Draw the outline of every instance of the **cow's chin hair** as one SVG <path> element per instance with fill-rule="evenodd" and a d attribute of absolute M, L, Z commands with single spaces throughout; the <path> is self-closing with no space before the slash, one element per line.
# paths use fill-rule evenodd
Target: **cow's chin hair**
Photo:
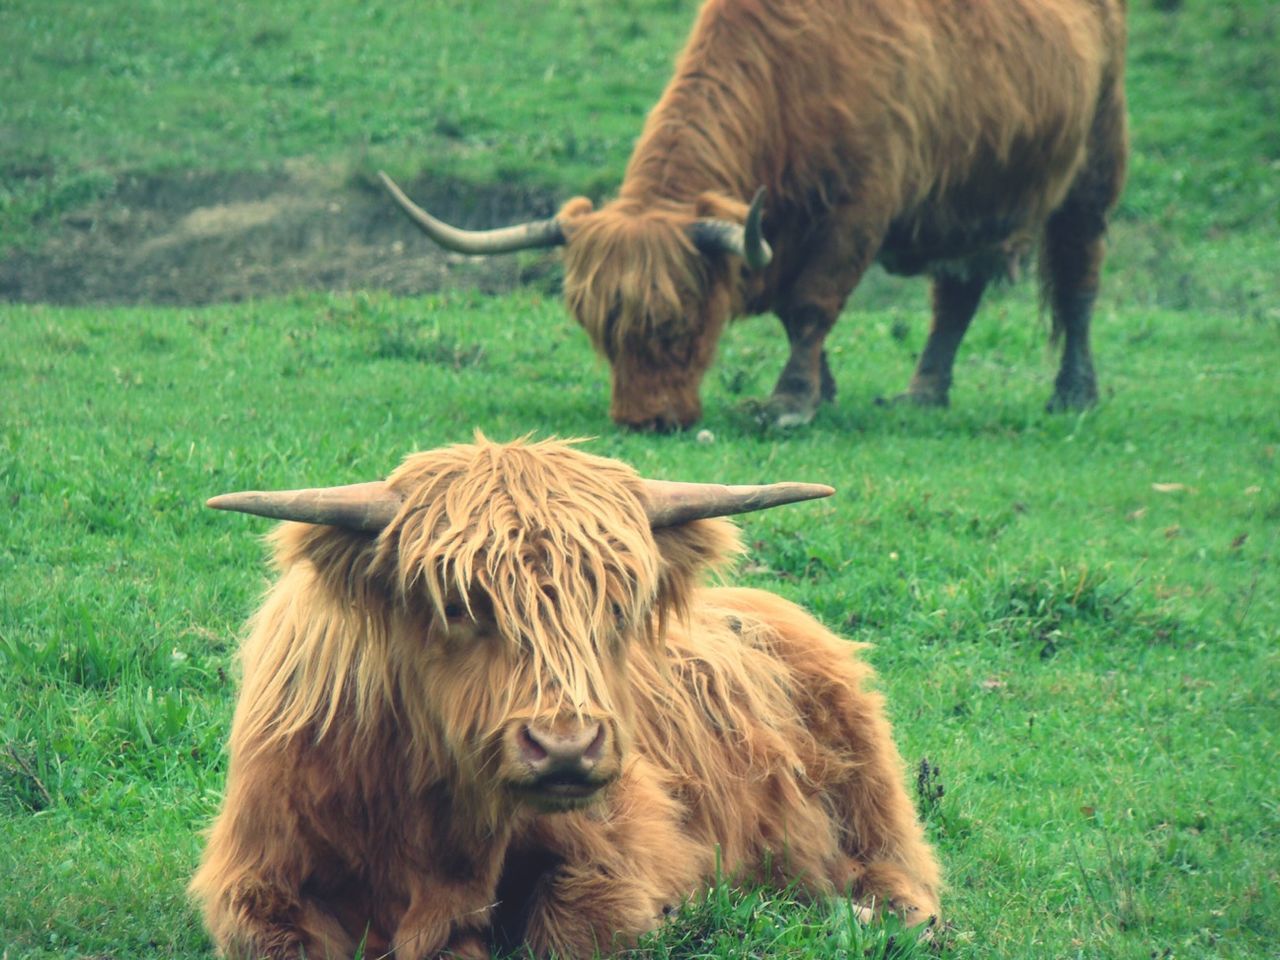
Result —
<path fill-rule="evenodd" d="M 518 804 L 525 806 L 539 813 L 565 813 L 587 809 L 600 803 L 609 792 L 609 787 L 615 781 L 609 780 L 600 782 L 591 793 L 562 793 L 540 788 L 535 784 L 527 783 L 511 783 L 507 785 L 508 792 Z"/>

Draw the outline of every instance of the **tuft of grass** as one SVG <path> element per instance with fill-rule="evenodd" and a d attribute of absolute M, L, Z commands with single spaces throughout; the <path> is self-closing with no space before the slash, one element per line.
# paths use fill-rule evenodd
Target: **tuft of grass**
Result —
<path fill-rule="evenodd" d="M 909 960 L 937 955 L 929 941 L 935 931 L 926 928 L 906 929 L 896 918 L 888 917 L 872 927 L 862 923 L 848 902 L 839 897 L 816 903 L 800 903 L 794 895 L 757 888 L 741 889 L 729 884 L 716 884 L 703 896 L 682 907 L 659 933 L 645 938 L 630 955 L 643 960 L 707 960 L 758 955 L 785 958 L 864 958 L 868 960 Z"/>
<path fill-rule="evenodd" d="M 381 328 L 377 331 L 371 353 L 373 357 L 383 359 L 400 359 L 418 363 L 445 367 L 455 371 L 480 364 L 483 360 L 485 352 L 483 345 L 466 343 L 452 333 L 441 330 L 438 326 L 425 328 L 412 324 L 398 324 Z"/>

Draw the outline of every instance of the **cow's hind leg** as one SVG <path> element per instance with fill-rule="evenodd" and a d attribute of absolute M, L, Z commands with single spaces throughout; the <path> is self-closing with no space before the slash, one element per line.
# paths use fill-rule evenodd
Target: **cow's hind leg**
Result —
<path fill-rule="evenodd" d="M 980 273 L 965 275 L 942 272 L 935 275 L 932 282 L 932 327 L 907 391 L 894 398 L 896 402 L 909 402 L 924 406 L 948 406 L 954 361 L 959 347 L 975 313 L 987 284 L 987 278 Z"/>
<path fill-rule="evenodd" d="M 1053 395 L 1047 405 L 1050 412 L 1086 409 L 1096 403 L 1098 394 L 1090 342 L 1090 328 L 1104 246 L 1102 234 L 1105 222 L 1100 212 L 1070 204 L 1054 214 L 1046 228 L 1044 266 L 1046 294 L 1052 312 L 1054 340 L 1062 340 L 1062 355 Z"/>
<path fill-rule="evenodd" d="M 1047 406 L 1051 412 L 1084 409 L 1096 403 L 1098 392 L 1090 345 L 1090 325 L 1104 256 L 1107 213 L 1118 197 L 1124 174 L 1126 141 L 1123 98 L 1118 91 L 1104 98 L 1090 135 L 1089 158 L 1061 207 L 1053 213 L 1046 226 L 1041 265 L 1044 294 L 1052 313 L 1054 338 L 1063 340 L 1063 352 L 1053 395 Z"/>
<path fill-rule="evenodd" d="M 845 743 L 857 764 L 857 775 L 844 782 L 827 786 L 846 831 L 843 845 L 847 874 L 837 882 L 856 902 L 879 911 L 888 909 L 898 914 L 911 926 L 940 917 L 940 871 L 933 851 L 926 839 L 902 780 L 902 762 L 895 747 L 878 696 L 858 692 L 835 710 Z"/>
<path fill-rule="evenodd" d="M 745 591 L 728 591 L 734 602 L 776 628 L 769 645 L 791 674 L 796 707 L 812 739 L 813 757 L 805 760 L 807 769 L 823 772 L 816 783 L 822 792 L 820 808 L 830 819 L 840 844 L 827 878 L 836 892 L 849 895 L 857 905 L 899 913 L 909 924 L 925 923 L 939 915 L 940 870 L 906 789 L 903 766 L 886 714 L 883 696 L 872 688 L 872 672 L 866 664 L 852 657 L 849 643 L 830 634 L 819 624 L 768 595 Z"/>

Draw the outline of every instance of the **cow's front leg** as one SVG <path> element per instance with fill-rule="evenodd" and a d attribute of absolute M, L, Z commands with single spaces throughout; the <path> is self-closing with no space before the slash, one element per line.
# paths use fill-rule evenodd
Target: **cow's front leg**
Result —
<path fill-rule="evenodd" d="M 309 957 L 351 958 L 357 950 L 356 941 L 337 918 L 323 906 L 288 889 L 266 882 L 246 878 L 237 884 L 225 896 L 206 904 L 205 913 L 206 925 L 221 953 L 230 960 L 304 960 Z"/>
<path fill-rule="evenodd" d="M 521 938 L 536 956 L 588 957 L 613 953 L 633 945 L 642 935 L 656 928 L 670 913 L 703 888 L 705 878 L 715 873 L 715 851 L 692 840 L 682 829 L 687 811 L 660 786 L 661 778 L 645 761 L 637 759 L 612 792 L 609 815 L 573 814 L 545 818 L 529 841 L 547 852 L 553 865 L 538 879 L 528 901 Z"/>
<path fill-rule="evenodd" d="M 804 264 L 792 282 L 778 295 L 778 314 L 787 335 L 790 353 L 765 409 L 774 426 L 789 428 L 810 423 L 820 403 L 833 400 L 837 391 L 825 350 L 825 341 L 848 297 L 872 261 L 878 244 L 878 234 L 870 226 L 879 220 L 859 205 L 837 208 L 810 231 L 801 254 Z"/>
<path fill-rule="evenodd" d="M 492 909 L 493 895 L 472 886 L 459 886 L 441 883 L 423 885 L 415 892 L 392 937 L 392 947 L 396 960 L 424 960 L 440 956 L 451 956 L 469 960 L 487 960 L 490 954 L 488 943 L 488 928 Z"/>
<path fill-rule="evenodd" d="M 782 318 L 790 346 L 790 355 L 778 379 L 766 408 L 773 425 L 783 428 L 802 426 L 811 421 L 820 403 L 835 399 L 835 381 L 830 371 L 824 347 L 825 338 L 834 324 L 838 311 L 811 304 L 787 312 Z"/>
<path fill-rule="evenodd" d="M 535 956 L 588 957 L 611 954 L 634 945 L 639 938 L 657 927 L 680 900 L 674 897 L 668 903 L 636 878 L 612 875 L 597 864 L 563 864 L 546 877 L 529 914 L 523 940 Z"/>

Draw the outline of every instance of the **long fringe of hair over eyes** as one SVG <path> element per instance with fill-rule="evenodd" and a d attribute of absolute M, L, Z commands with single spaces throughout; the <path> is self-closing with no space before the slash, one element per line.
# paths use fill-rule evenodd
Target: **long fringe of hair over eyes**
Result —
<path fill-rule="evenodd" d="M 709 547 L 682 563 L 662 564 L 639 497 L 639 477 L 622 463 L 587 455 L 563 441 L 493 444 L 478 436 L 476 442 L 411 456 L 388 480 L 407 498 L 396 519 L 378 538 L 303 524 L 284 524 L 272 536 L 282 577 L 253 621 L 244 650 L 245 678 L 237 740 L 259 746 L 306 731 L 323 738 L 341 714 L 357 730 L 372 731 L 388 709 L 414 699 L 413 683 L 419 646 L 404 636 L 445 615 L 446 605 L 484 599 L 502 637 L 532 654 L 531 677 L 558 692 L 556 702 L 541 703 L 543 689 L 536 690 L 532 711 L 593 703 L 604 710 L 614 709 L 602 665 L 610 634 L 620 622 L 650 646 L 665 632 L 668 617 L 682 616 L 704 566 L 721 564 L 738 549 L 733 526 L 719 521 L 699 522 Z M 496 718 L 513 706 L 507 701 L 486 712 Z M 509 685 L 494 695 L 514 696 Z"/>

